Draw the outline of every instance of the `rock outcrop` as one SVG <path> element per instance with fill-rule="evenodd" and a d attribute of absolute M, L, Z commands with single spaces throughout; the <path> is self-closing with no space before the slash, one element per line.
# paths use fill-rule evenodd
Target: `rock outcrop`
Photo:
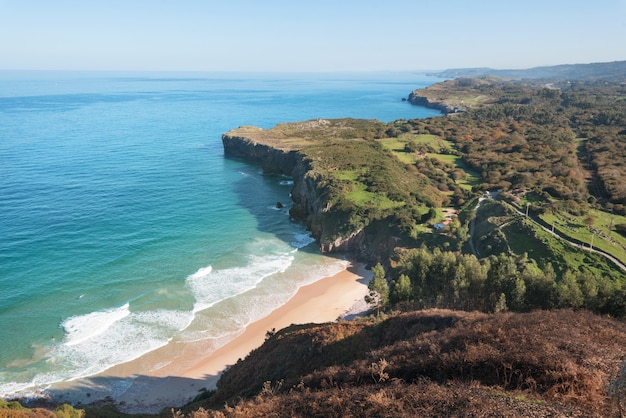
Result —
<path fill-rule="evenodd" d="M 448 104 L 443 101 L 432 101 L 428 98 L 424 96 L 418 95 L 415 91 L 410 93 L 408 100 L 411 104 L 415 105 L 429 108 L 441 111 L 444 114 L 449 114 L 462 112 L 464 110 L 458 107 Z"/>
<path fill-rule="evenodd" d="M 286 151 L 263 144 L 242 136 L 232 136 L 228 134 L 223 134 L 222 139 L 225 155 L 244 159 L 253 162 L 260 163 L 264 172 L 282 174 L 292 176 L 295 167 L 300 159 L 297 151 L 293 150 Z"/>

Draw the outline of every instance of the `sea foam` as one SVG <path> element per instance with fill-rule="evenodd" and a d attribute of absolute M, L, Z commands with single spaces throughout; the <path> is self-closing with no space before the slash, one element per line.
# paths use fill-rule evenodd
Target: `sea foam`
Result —
<path fill-rule="evenodd" d="M 74 346 L 99 335 L 105 332 L 115 323 L 121 320 L 130 314 L 129 304 L 127 303 L 120 308 L 94 312 L 80 316 L 73 316 L 64 321 L 61 325 L 66 331 L 65 342 L 66 346 Z"/>
<path fill-rule="evenodd" d="M 198 312 L 208 308 L 219 302 L 243 293 L 253 288 L 267 277 L 285 270 L 292 264 L 294 257 L 290 254 L 262 256 L 249 255 L 247 265 L 243 267 L 237 267 L 215 270 L 207 268 L 201 269 L 187 278 L 186 282 L 196 300 L 193 311 Z"/>
<path fill-rule="evenodd" d="M 98 373 L 114 365 L 129 361 L 167 344 L 177 332 L 185 328 L 190 322 L 192 318 L 192 312 L 168 310 L 163 309 L 147 311 L 130 312 L 127 304 L 120 308 L 110 312 L 106 318 L 94 321 L 100 315 L 91 314 L 72 319 L 72 334 L 67 335 L 65 343 L 55 348 L 51 354 L 49 361 L 64 364 L 64 369 L 74 378 L 86 376 Z M 87 331 L 91 323 L 100 323 L 100 330 L 96 333 L 91 333 Z M 70 335 L 80 336 L 80 338 L 69 338 Z"/>
<path fill-rule="evenodd" d="M 312 237 L 310 233 L 306 232 L 302 233 L 295 233 L 291 243 L 292 246 L 298 249 L 303 248 L 315 242 L 315 238 Z"/>
<path fill-rule="evenodd" d="M 36 391 L 58 382 L 90 376 L 104 371 L 112 366 L 133 360 L 168 343 L 178 332 L 187 327 L 193 318 L 193 312 L 160 309 L 148 311 L 131 312 L 129 302 L 121 307 L 102 311 L 96 311 L 83 315 L 70 317 L 60 324 L 66 333 L 62 343 L 50 349 L 45 354 L 45 372 L 40 372 L 33 376 L 31 380 L 23 381 L 24 373 L 20 378 L 20 382 L 1 376 L 8 383 L 0 383 L 0 396 L 17 395 L 26 397 L 38 395 Z"/>

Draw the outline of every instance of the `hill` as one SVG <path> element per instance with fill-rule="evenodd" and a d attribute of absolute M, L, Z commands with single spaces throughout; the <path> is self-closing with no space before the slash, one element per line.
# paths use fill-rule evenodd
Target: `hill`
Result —
<path fill-rule="evenodd" d="M 341 417 L 358 416 L 404 417 L 425 416 L 528 416 L 615 416 L 619 414 L 619 404 L 608 393 L 619 397 L 623 387 L 609 385 L 620 374 L 620 365 L 626 352 L 626 327 L 624 323 L 583 312 L 565 311 L 487 314 L 442 310 L 429 310 L 394 314 L 387 317 L 329 324 L 292 326 L 269 337 L 265 344 L 228 370 L 220 381 L 216 392 L 190 406 L 186 412 L 188 417 L 333 416 Z"/>
<path fill-rule="evenodd" d="M 450 69 L 434 74 L 443 78 L 451 78 L 468 77 L 475 78 L 491 76 L 510 79 L 557 80 L 596 81 L 623 82 L 626 81 L 626 61 L 616 61 L 605 63 L 571 64 L 536 67 L 528 69 L 518 69 L 514 70 L 508 69 L 477 68 L 455 69 Z"/>
<path fill-rule="evenodd" d="M 427 214 L 429 207 L 441 207 L 451 201 L 437 186 L 442 180 L 458 189 L 461 196 L 465 193 L 460 187 L 453 186 L 452 170 L 441 172 L 446 179 L 434 179 L 399 160 L 385 145 L 384 138 L 396 138 L 395 125 L 378 122 L 352 119 L 309 121 L 279 125 L 269 130 L 247 127 L 232 130 L 223 136 L 226 156 L 239 157 L 261 163 L 265 171 L 286 174 L 294 177 L 292 196 L 294 204 L 289 213 L 295 218 L 304 220 L 318 242 L 323 252 L 350 251 L 365 259 L 375 260 L 390 255 L 388 241 L 394 237 L 396 241 L 411 241 L 416 220 Z M 410 131 L 408 125 L 400 129 Z"/>

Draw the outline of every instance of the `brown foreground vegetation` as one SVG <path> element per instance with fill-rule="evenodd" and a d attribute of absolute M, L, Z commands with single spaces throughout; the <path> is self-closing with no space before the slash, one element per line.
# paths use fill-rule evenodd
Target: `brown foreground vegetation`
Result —
<path fill-rule="evenodd" d="M 584 312 L 569 310 L 487 314 L 434 309 L 331 324 L 291 326 L 270 336 L 262 346 L 227 371 L 219 383 L 217 391 L 175 415 L 189 417 L 376 416 L 402 417 L 417 416 L 620 416 L 619 402 L 609 396 L 609 384 L 618 377 L 621 363 L 626 353 L 626 323 Z"/>

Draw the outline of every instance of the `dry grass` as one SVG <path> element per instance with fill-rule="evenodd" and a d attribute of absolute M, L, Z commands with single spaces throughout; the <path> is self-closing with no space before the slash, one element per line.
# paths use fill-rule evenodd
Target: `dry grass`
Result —
<path fill-rule="evenodd" d="M 252 126 L 244 126 L 231 130 L 225 135 L 233 137 L 242 137 L 254 142 L 267 145 L 283 150 L 300 150 L 308 146 L 314 145 L 324 141 L 342 139 L 370 139 L 383 136 L 386 125 L 378 121 L 346 118 L 342 119 L 316 119 L 302 122 L 282 123 L 272 128 L 267 130 Z"/>
<path fill-rule="evenodd" d="M 272 396 L 258 396 L 218 411 L 203 409 L 192 412 L 187 416 L 192 418 L 219 417 L 390 417 L 406 418 L 422 416 L 455 417 L 563 417 L 590 416 L 587 412 L 578 408 L 547 404 L 536 400 L 529 400 L 522 396 L 514 396 L 503 394 L 488 388 L 456 382 L 442 385 L 425 380 L 408 385 L 396 380 L 384 386 L 368 387 L 333 388 L 323 391 L 294 392 Z"/>

